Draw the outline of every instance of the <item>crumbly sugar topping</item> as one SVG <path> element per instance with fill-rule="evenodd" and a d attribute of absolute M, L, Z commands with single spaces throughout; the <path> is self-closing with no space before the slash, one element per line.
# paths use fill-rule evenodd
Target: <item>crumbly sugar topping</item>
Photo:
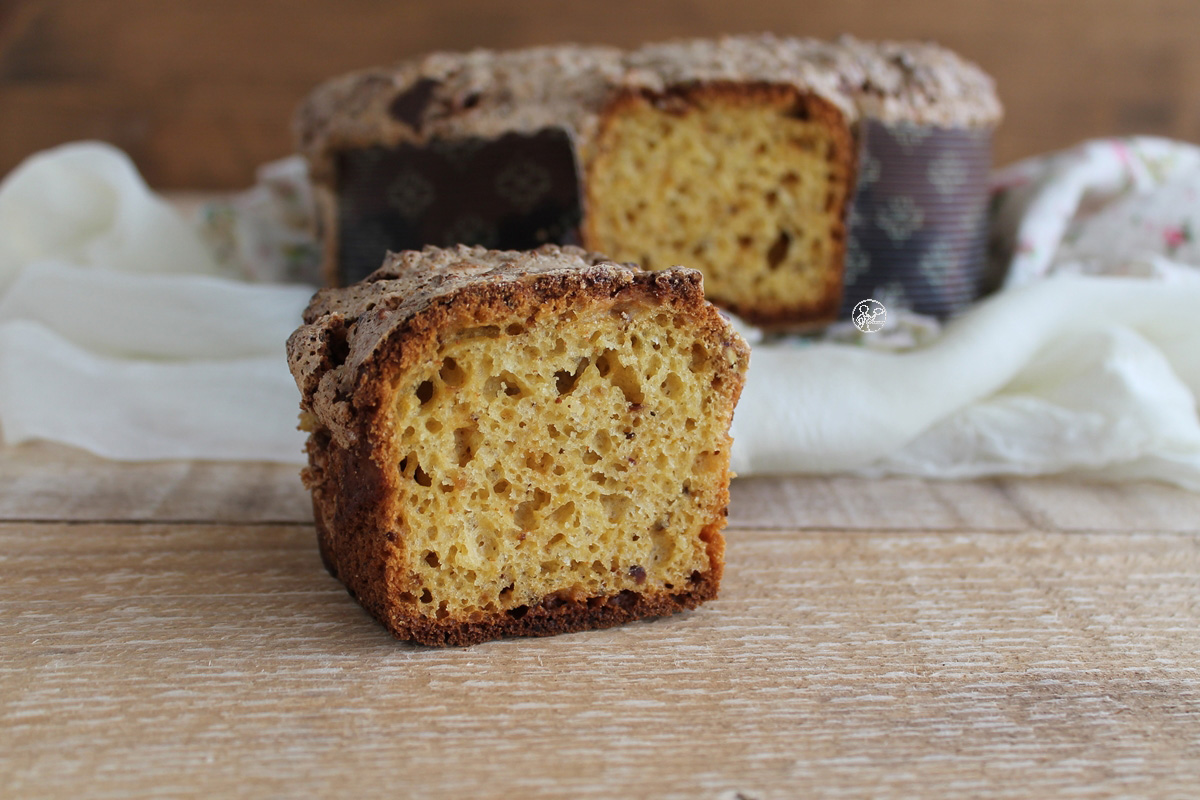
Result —
<path fill-rule="evenodd" d="M 315 414 L 344 444 L 353 440 L 351 399 L 355 394 L 362 366 L 377 356 L 380 346 L 414 317 L 467 289 L 483 292 L 514 288 L 523 291 L 538 281 L 553 277 L 573 286 L 602 287 L 611 294 L 640 280 L 663 285 L 681 281 L 699 286 L 699 272 L 679 267 L 648 274 L 635 265 L 613 263 L 602 256 L 576 247 L 547 245 L 533 251 L 495 251 L 462 245 L 445 249 L 433 247 L 389 255 L 382 267 L 357 285 L 319 290 L 305 312 L 304 323 L 288 340 L 289 365 L 302 395 L 302 408 Z"/>
<path fill-rule="evenodd" d="M 842 109 L 852 119 L 866 115 L 888 123 L 952 126 L 989 126 L 998 123 L 1002 112 L 991 78 L 978 67 L 936 44 L 913 42 L 866 42 L 848 36 L 832 41 L 758 35 L 652 44 L 626 53 L 610 47 L 564 45 L 509 51 L 478 50 L 466 53 L 435 53 L 388 68 L 373 69 L 337 78 L 317 88 L 299 112 L 296 123 L 301 150 L 309 156 L 319 177 L 328 170 L 329 152 L 348 147 L 423 141 L 431 137 L 492 137 L 511 132 L 529 132 L 551 126 L 562 127 L 586 143 L 607 101 L 622 90 L 662 91 L 674 85 L 710 81 L 740 81 L 782 83 L 819 94 Z"/>

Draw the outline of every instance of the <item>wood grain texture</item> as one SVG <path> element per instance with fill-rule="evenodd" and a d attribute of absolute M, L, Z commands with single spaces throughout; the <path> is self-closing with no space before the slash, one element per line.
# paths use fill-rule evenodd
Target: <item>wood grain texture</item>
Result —
<path fill-rule="evenodd" d="M 1063 480 L 956 483 L 829 477 L 735 482 L 733 517 L 755 525 L 730 527 L 722 597 L 695 612 L 604 631 L 435 651 L 392 641 L 323 570 L 293 467 L 230 464 L 115 464 L 49 444 L 0 450 L 0 796 L 65 798 L 366 796 L 584 798 L 998 797 L 1191 797 L 1200 781 L 1200 525 L 1196 495 L 1152 484 L 1110 486 Z"/>
<path fill-rule="evenodd" d="M 722 598 L 693 613 L 613 630 L 432 651 L 393 642 L 321 570 L 308 526 L 4 525 L 0 527 L 0 786 L 12 797 L 273 796 L 352 796 L 491 797 L 908 797 L 1188 796 L 1200 782 L 1200 602 L 1197 597 L 1200 545 L 1195 537 L 1164 534 L 1062 534 L 735 532 Z"/>
<path fill-rule="evenodd" d="M 172 0 L 5 0 L 0 3 L 0 104 L 6 124 L 0 127 L 0 174 L 37 149 L 84 137 L 105 138 L 130 152 L 155 187 L 230 188 L 250 183 L 255 165 L 290 152 L 289 118 L 297 102 L 320 80 L 350 69 L 386 63 L 430 50 L 520 46 L 567 40 L 627 45 L 673 37 L 761 31 L 829 37 L 848 31 L 865 38 L 935 38 L 976 61 L 996 77 L 1009 113 L 996 141 L 999 162 L 1065 146 L 1086 137 L 1147 132 L 1200 141 L 1200 50 L 1194 46 L 1194 32 L 1200 25 L 1200 5 L 1188 0 L 910 0 L 811 0 L 801 5 L 785 0 L 676 0 L 648 3 L 637 0 L 564 4 L 556 0 L 401 2 L 374 0 Z"/>
<path fill-rule="evenodd" d="M 126 463 L 109 461 L 66 446 L 48 443 L 37 443 L 0 449 L 0 520 L 41 521 L 66 521 L 165 522 L 184 521 L 246 523 L 290 522 L 303 524 L 312 520 L 311 501 L 299 478 L 299 467 L 264 463 L 168 462 Z"/>
<path fill-rule="evenodd" d="M 1200 495 L 1167 485 L 1148 483 L 1099 483 L 1070 478 L 1019 478 L 950 482 L 904 478 L 870 479 L 849 476 L 749 477 L 732 482 L 729 523 L 732 528 L 871 531 L 1021 531 L 1033 528 L 1049 531 L 1137 530 L 1159 532 L 1200 533 Z M 37 443 L 0 448 L 0 521 L 61 522 L 118 522 L 309 523 L 313 519 L 310 498 L 300 481 L 298 466 L 263 463 L 222 463 L 188 462 L 126 463 L 109 461 L 62 445 Z"/>

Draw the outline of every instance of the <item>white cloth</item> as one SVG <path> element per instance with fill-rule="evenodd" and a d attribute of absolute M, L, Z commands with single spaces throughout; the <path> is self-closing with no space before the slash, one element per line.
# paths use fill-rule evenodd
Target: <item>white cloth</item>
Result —
<path fill-rule="evenodd" d="M 742 474 L 850 470 L 865 474 L 902 474 L 944 478 L 1072 472 L 1103 478 L 1153 478 L 1200 490 L 1200 423 L 1196 420 L 1200 383 L 1200 328 L 1189 309 L 1200 308 L 1200 167 L 1200 148 L 1156 138 L 1094 140 L 1063 152 L 1015 164 L 993 176 L 992 242 L 1005 274 L 996 276 L 1005 289 L 934 334 L 903 313 L 895 330 L 876 334 L 847 333 L 845 324 L 832 333 L 853 343 L 824 342 L 807 348 L 770 344 L 754 349 L 749 380 L 735 419 L 733 465 Z"/>
<path fill-rule="evenodd" d="M 905 353 L 882 352 L 848 345 L 824 343 L 801 349 L 782 346 L 755 348 L 747 385 L 735 417 L 733 467 L 740 474 L 854 470 L 869 474 L 905 474 L 950 478 L 1003 474 L 1031 475 L 1075 470 L 1103 477 L 1148 477 L 1200 489 L 1200 431 L 1195 398 L 1200 395 L 1200 331 L 1191 310 L 1200 306 L 1200 278 L 1172 283 L 1136 279 L 1061 276 L 1001 294 L 949 325 L 936 343 Z"/>
<path fill-rule="evenodd" d="M 284 346 L 313 290 L 306 287 L 252 285 L 226 278 L 191 226 L 147 188 L 126 155 L 105 144 L 87 143 L 62 147 L 31 158 L 0 184 L 0 423 L 8 443 L 44 438 L 64 442 L 113 459 L 142 460 L 177 458 L 301 461 L 304 436 L 296 429 L 299 394 L 285 364 Z"/>
<path fill-rule="evenodd" d="M 1200 306 L 1199 248 L 1193 246 L 1192 230 L 1200 231 L 1200 150 L 1161 140 L 1123 140 L 1097 143 L 999 172 L 996 233 L 1012 252 L 1008 288 L 943 329 L 907 320 L 901 336 L 863 334 L 853 343 L 755 342 L 748 382 L 734 422 L 734 468 L 740 473 L 853 471 L 938 477 L 1077 472 L 1111 478 L 1157 478 L 1200 490 L 1200 335 L 1190 310 Z M 0 185 L 0 418 L 8 442 L 51 438 L 119 459 L 199 458 L 301 461 L 302 434 L 295 430 L 298 394 L 286 368 L 282 342 L 296 325 L 311 288 L 244 284 L 226 277 L 193 230 L 148 190 L 124 155 L 105 145 L 85 144 L 51 150 L 23 164 Z M 1143 275 L 1107 278 L 1061 272 Z"/>

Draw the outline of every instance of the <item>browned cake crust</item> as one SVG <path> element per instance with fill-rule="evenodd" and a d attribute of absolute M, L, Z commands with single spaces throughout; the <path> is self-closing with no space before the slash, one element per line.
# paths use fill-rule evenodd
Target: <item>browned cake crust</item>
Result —
<path fill-rule="evenodd" d="M 684 268 L 647 273 L 631 265 L 615 264 L 577 248 L 547 246 L 531 253 L 501 252 L 465 247 L 398 254 L 361 284 L 318 292 L 304 315 L 305 324 L 288 340 L 289 364 L 302 394 L 302 427 L 310 431 L 303 481 L 311 491 L 322 560 L 359 603 L 397 637 L 431 645 L 466 645 L 506 635 L 547 635 L 613 625 L 693 607 L 716 595 L 722 571 L 728 475 L 703 512 L 709 521 L 699 535 L 706 544 L 708 567 L 671 592 L 624 590 L 612 595 L 586 597 L 560 592 L 523 606 L 489 614 L 427 616 L 416 612 L 408 578 L 394 569 L 406 550 L 405 509 L 397 506 L 400 454 L 392 449 L 387 417 L 395 389 L 386 376 L 398 376 L 428 358 L 447 333 L 516 317 L 533 326 L 564 311 L 596 304 L 649 303 L 688 315 L 707 342 L 726 355 L 720 373 L 720 398 L 730 417 L 741 391 L 749 350 L 705 299 L 699 273 Z"/>
<path fill-rule="evenodd" d="M 667 42 L 625 52 L 612 48 L 569 44 L 510 51 L 477 50 L 467 53 L 434 53 L 399 64 L 347 74 L 320 85 L 296 113 L 295 130 L 301 152 L 309 159 L 316 180 L 329 180 L 335 152 L 364 145 L 427 141 L 431 138 L 491 137 L 510 132 L 531 132 L 548 126 L 570 129 L 585 149 L 594 134 L 603 110 L 615 95 L 628 91 L 665 92 L 676 86 L 725 82 L 778 84 L 819 95 L 846 115 L 850 123 L 865 115 L 885 122 L 961 127 L 995 126 L 1003 113 L 991 78 L 974 64 L 931 42 L 865 42 L 847 36 L 831 41 L 759 35 Z"/>

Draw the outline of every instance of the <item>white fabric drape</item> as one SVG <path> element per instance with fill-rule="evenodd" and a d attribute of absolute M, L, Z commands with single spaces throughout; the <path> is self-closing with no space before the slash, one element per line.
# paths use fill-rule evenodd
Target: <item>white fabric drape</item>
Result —
<path fill-rule="evenodd" d="M 1180 143 L 1141 139 L 1097 142 L 998 172 L 995 234 L 1009 247 L 1012 265 L 1005 289 L 942 329 L 899 351 L 829 341 L 801 346 L 793 342 L 755 343 L 748 382 L 735 420 L 733 466 L 741 474 L 843 471 L 946 477 L 1074 472 L 1116 479 L 1155 478 L 1200 490 L 1200 321 L 1199 247 L 1191 233 L 1200 229 L 1200 151 Z M 299 463 L 303 437 L 296 429 L 298 394 L 287 370 L 283 347 L 312 291 L 309 287 L 245 283 L 215 261 L 193 228 L 147 188 L 126 156 L 106 145 L 84 142 L 34 156 L 0 183 L 0 421 L 7 442 L 54 439 L 115 459 L 255 459 Z"/>

